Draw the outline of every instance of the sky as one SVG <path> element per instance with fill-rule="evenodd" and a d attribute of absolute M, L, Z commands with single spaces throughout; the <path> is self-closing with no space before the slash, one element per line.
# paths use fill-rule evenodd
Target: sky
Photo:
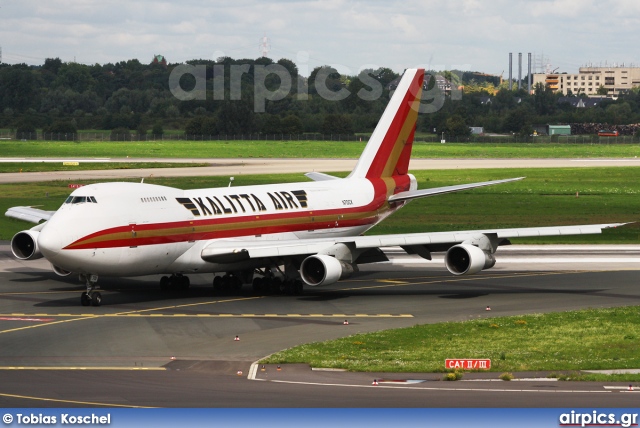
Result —
<path fill-rule="evenodd" d="M 517 73 L 517 53 L 523 52 L 523 76 L 526 72 L 527 52 L 534 55 L 534 72 L 542 58 L 560 72 L 575 73 L 583 65 L 640 65 L 640 51 L 637 47 L 640 31 L 640 2 L 636 0 L 374 0 L 367 1 L 323 0 L 304 1 L 300 0 L 257 1 L 253 0 L 175 0 L 0 0 L 0 45 L 3 63 L 41 65 L 46 58 L 59 58 L 63 61 L 89 64 L 115 62 L 137 59 L 149 64 L 155 54 L 163 54 L 170 63 L 179 63 L 192 59 L 215 59 L 219 57 L 254 58 L 261 56 L 261 39 L 268 37 L 269 57 L 275 60 L 286 58 L 296 62 L 303 76 L 319 65 L 332 65 L 342 73 L 353 75 L 366 68 L 388 67 L 399 73 L 409 67 L 421 66 L 437 70 L 459 69 L 508 76 L 508 54 L 514 53 L 514 77 Z"/>

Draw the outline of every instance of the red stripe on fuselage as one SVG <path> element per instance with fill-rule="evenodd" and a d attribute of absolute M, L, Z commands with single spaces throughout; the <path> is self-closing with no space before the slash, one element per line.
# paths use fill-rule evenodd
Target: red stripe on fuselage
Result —
<path fill-rule="evenodd" d="M 64 248 L 69 250 L 78 249 L 112 248 L 162 244 L 235 237 L 312 230 L 323 230 L 337 227 L 346 227 L 374 225 L 379 221 L 379 216 L 392 209 L 386 201 L 388 192 L 386 183 L 381 179 L 370 180 L 374 190 L 374 198 L 370 203 L 362 207 L 315 210 L 311 209 L 302 211 L 256 215 L 258 214 L 228 217 L 219 217 L 160 223 L 127 225 L 107 229 L 96 232 L 79 239 Z M 137 236 L 149 232 L 167 230 L 163 234 L 155 236 Z M 206 227 L 220 227 L 224 230 L 197 231 Z M 358 215 L 360 217 L 343 219 L 339 217 Z M 274 222 L 282 222 L 290 219 L 291 223 L 268 224 Z M 184 229 L 193 229 L 185 234 Z M 235 224 L 239 227 L 226 228 Z M 313 219 L 323 217 L 322 221 Z M 257 223 L 255 226 L 249 223 Z M 122 235 L 128 235 L 125 239 Z"/>

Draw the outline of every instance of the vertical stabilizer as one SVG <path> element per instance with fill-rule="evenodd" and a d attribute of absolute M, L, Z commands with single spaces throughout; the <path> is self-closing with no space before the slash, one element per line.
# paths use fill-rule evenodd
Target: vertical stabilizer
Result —
<path fill-rule="evenodd" d="M 407 69 L 401 79 L 392 97 L 354 169 L 348 177 L 372 179 L 406 175 L 407 174 L 420 102 L 424 77 L 424 69 Z"/>

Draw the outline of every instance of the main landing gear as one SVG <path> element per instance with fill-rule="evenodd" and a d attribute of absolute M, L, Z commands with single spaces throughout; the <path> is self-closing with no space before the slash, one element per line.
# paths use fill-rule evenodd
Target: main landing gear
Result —
<path fill-rule="evenodd" d="M 215 276 L 213 280 L 213 286 L 215 294 L 225 293 L 236 294 L 240 294 L 242 290 L 243 282 L 240 276 L 233 273 L 228 273 L 223 276 Z"/>
<path fill-rule="evenodd" d="M 268 276 L 261 277 L 256 277 L 253 279 L 252 286 L 253 290 L 257 293 L 279 294 L 294 295 L 298 295 L 302 293 L 303 289 L 303 284 L 301 280 L 297 279 L 286 278 L 282 279 L 278 277 Z"/>
<path fill-rule="evenodd" d="M 96 307 L 101 305 L 102 301 L 102 297 L 99 291 L 99 286 L 96 284 L 98 280 L 98 275 L 80 275 L 81 280 L 84 279 L 86 283 L 87 290 L 81 294 L 81 306 L 92 306 Z"/>
<path fill-rule="evenodd" d="M 185 291 L 189 289 L 190 285 L 190 281 L 188 277 L 181 274 L 174 274 L 170 276 L 163 276 L 160 280 L 160 287 L 162 291 L 171 290 L 181 290 Z"/>

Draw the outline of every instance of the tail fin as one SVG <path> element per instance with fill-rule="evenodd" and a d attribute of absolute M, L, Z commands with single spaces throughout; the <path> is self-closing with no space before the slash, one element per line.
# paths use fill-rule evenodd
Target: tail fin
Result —
<path fill-rule="evenodd" d="M 407 69 L 402 78 L 354 169 L 348 177 L 369 179 L 399 176 L 407 174 L 422 91 L 422 86 L 424 78 L 424 69 Z"/>

